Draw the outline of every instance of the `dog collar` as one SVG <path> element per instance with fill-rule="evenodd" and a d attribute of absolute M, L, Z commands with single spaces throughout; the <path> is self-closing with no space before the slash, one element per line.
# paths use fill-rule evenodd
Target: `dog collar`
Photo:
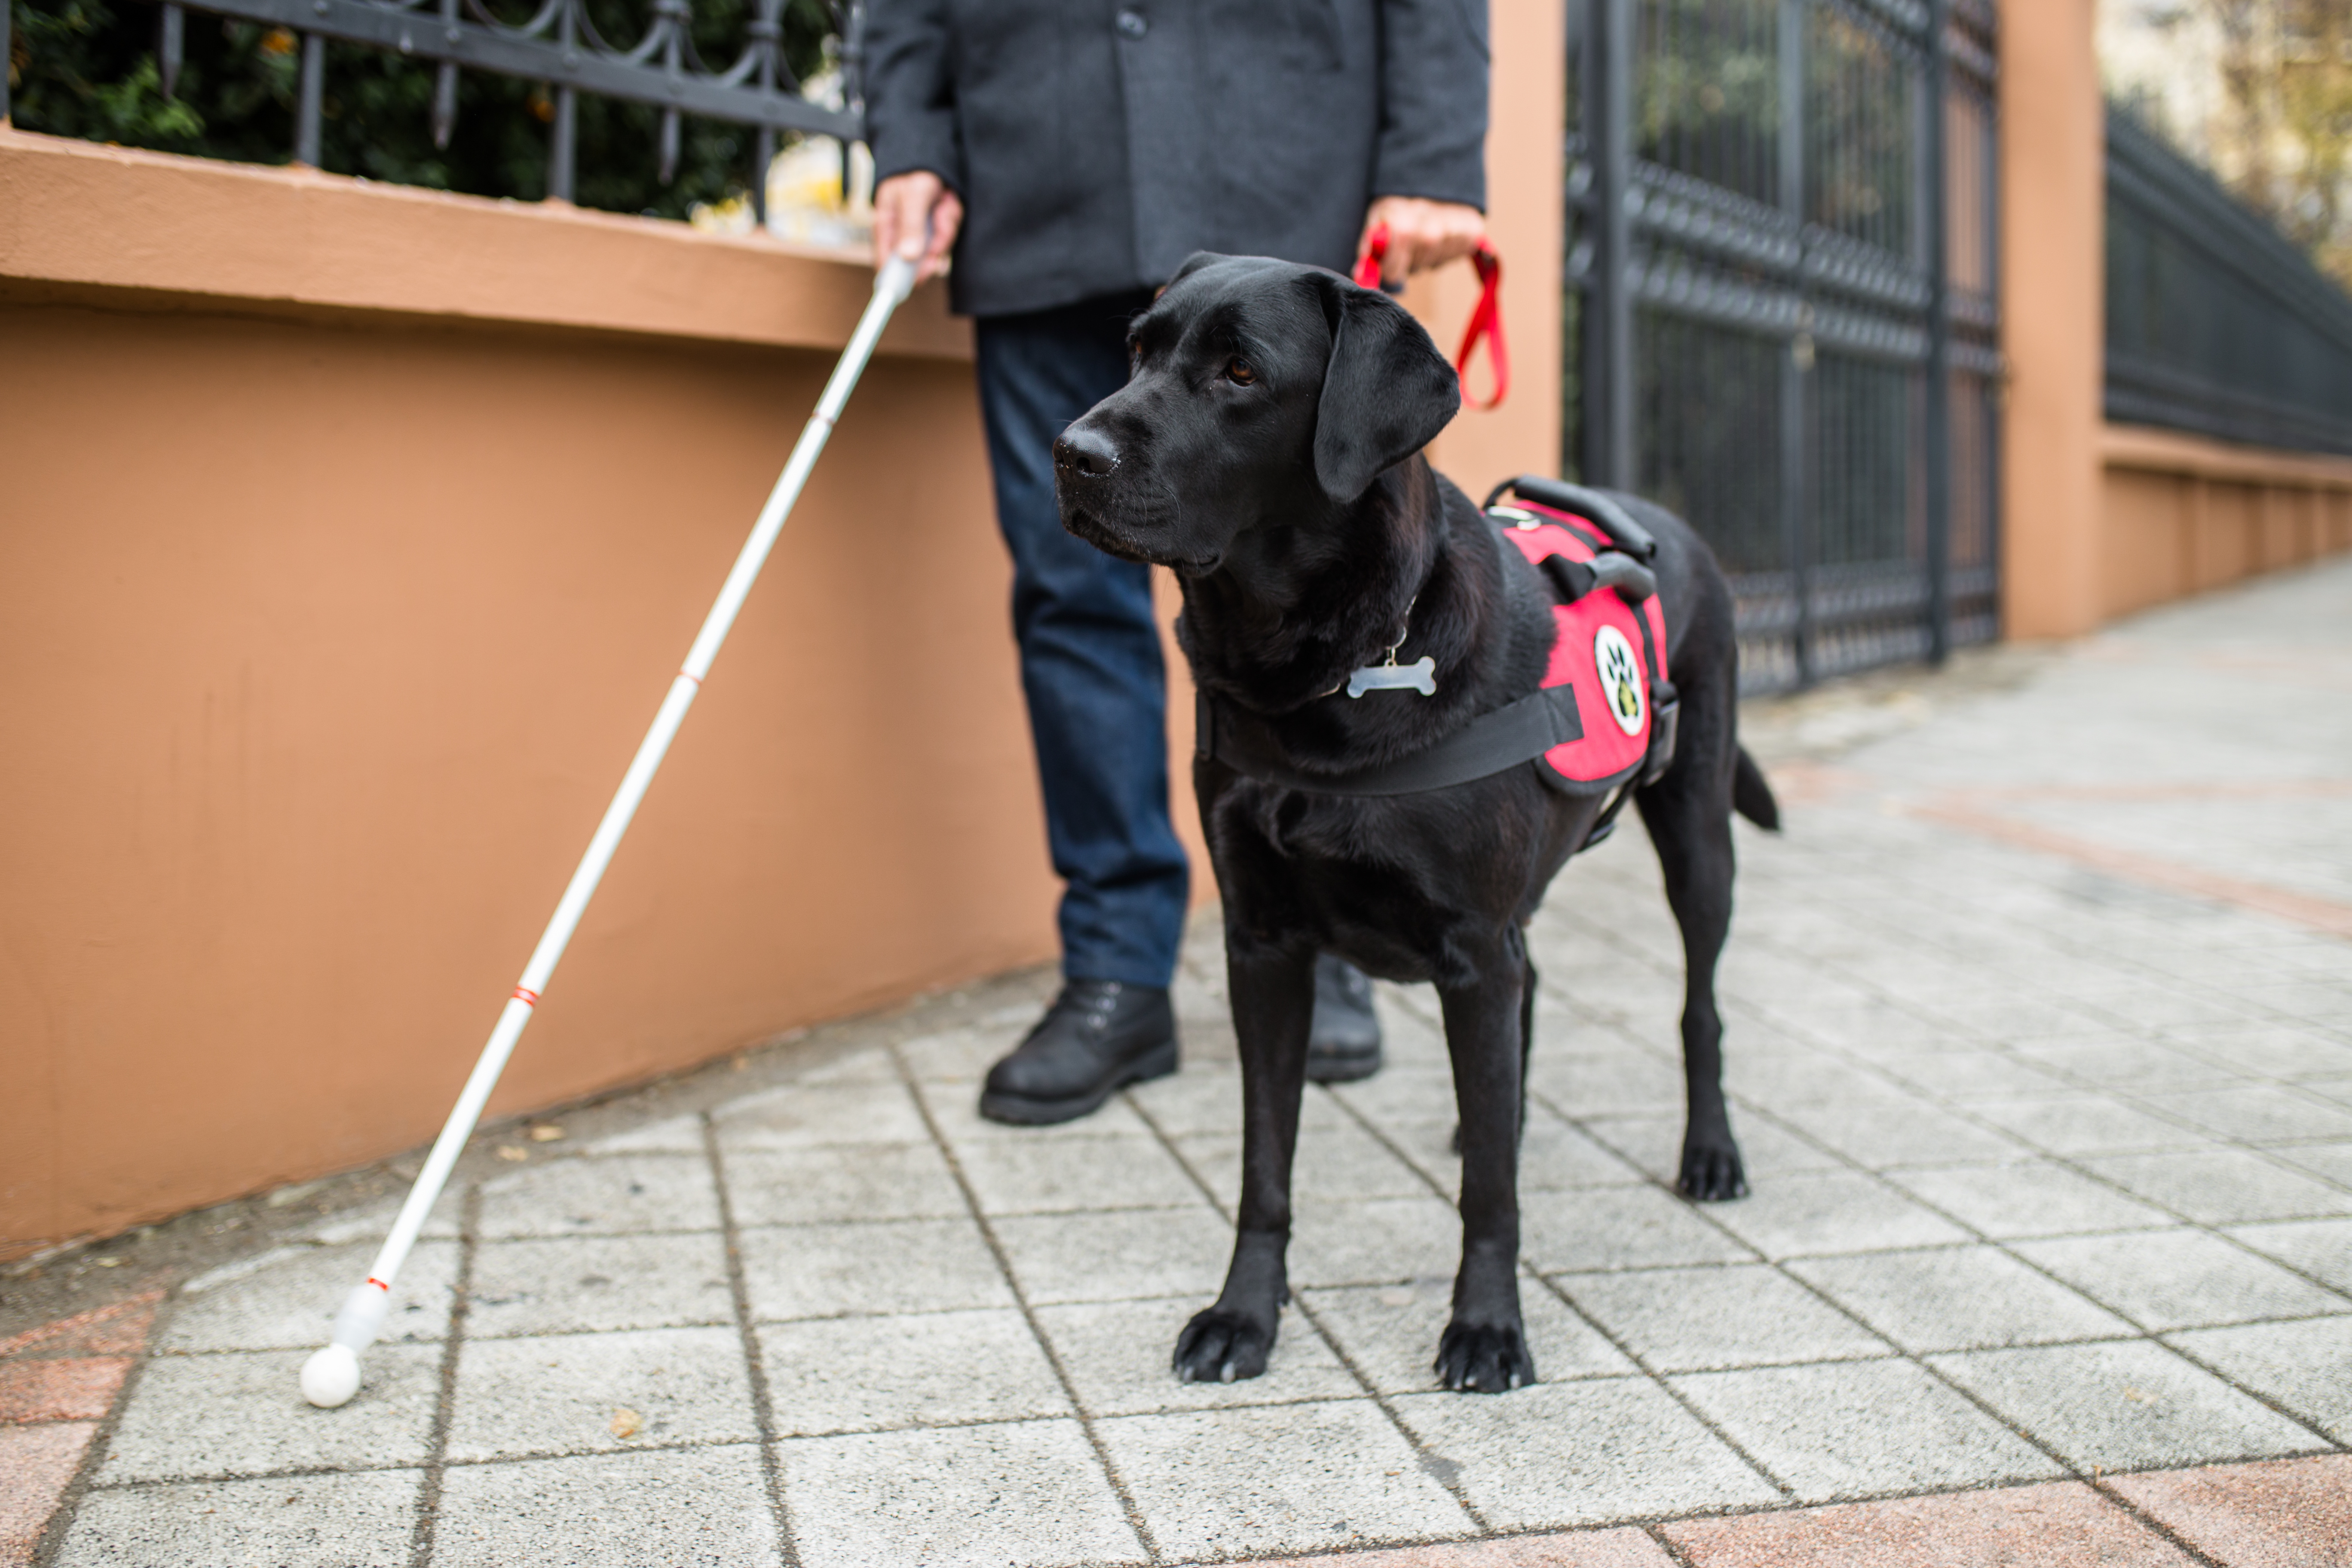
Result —
<path fill-rule="evenodd" d="M 1369 690 L 1412 689 L 1425 697 L 1435 694 L 1434 658 L 1427 655 L 1409 665 L 1400 665 L 1396 655 L 1410 634 L 1410 618 L 1417 601 L 1417 595 L 1409 603 L 1396 640 L 1386 647 L 1384 660 L 1381 665 L 1359 668 L 1351 672 L 1344 683 L 1349 698 L 1359 699 Z M 1341 688 L 1337 684 L 1323 696 L 1334 694 Z"/>

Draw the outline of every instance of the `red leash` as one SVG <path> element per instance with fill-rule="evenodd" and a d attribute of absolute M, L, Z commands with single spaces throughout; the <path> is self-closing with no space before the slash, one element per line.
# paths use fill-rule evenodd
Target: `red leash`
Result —
<path fill-rule="evenodd" d="M 1381 284 L 1381 265 L 1389 249 L 1391 235 L 1387 224 L 1383 222 L 1373 226 L 1369 237 L 1367 252 L 1358 264 L 1352 279 L 1357 286 L 1368 289 L 1379 289 Z"/>
<path fill-rule="evenodd" d="M 1490 410 L 1499 405 L 1508 392 L 1510 375 L 1507 345 L 1500 312 L 1499 296 L 1502 271 L 1499 258 L 1490 244 L 1482 239 L 1471 258 L 1481 282 L 1481 294 L 1470 318 L 1454 362 L 1458 378 L 1463 381 L 1465 399 L 1476 410 Z M 1381 286 L 1382 265 L 1390 245 L 1390 232 L 1385 223 L 1375 226 L 1369 238 L 1366 255 L 1359 263 L 1353 279 L 1358 286 L 1374 289 Z M 1465 372 L 1481 338 L 1486 342 L 1492 375 L 1492 395 L 1483 402 L 1469 397 Z"/>
<path fill-rule="evenodd" d="M 1475 409 L 1490 410 L 1499 405 L 1508 392 L 1510 376 L 1508 353 L 1501 318 L 1499 298 L 1502 271 L 1499 256 L 1483 238 L 1471 258 L 1481 279 L 1481 294 L 1470 318 L 1454 363 L 1458 377 L 1462 380 L 1465 398 Z M 1492 379 L 1492 395 L 1482 403 L 1469 396 L 1466 375 L 1471 356 L 1482 336 L 1486 342 Z"/>

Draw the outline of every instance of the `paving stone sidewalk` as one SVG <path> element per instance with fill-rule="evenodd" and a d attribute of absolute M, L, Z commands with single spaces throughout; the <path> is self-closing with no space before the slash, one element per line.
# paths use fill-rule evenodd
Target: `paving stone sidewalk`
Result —
<path fill-rule="evenodd" d="M 373 1211 L 1 1354 L 0 1462 L 66 1496 L 54 1522 L 0 1516 L 22 1559 L 58 1564 L 1094 1564 L 1402 1550 L 1350 1563 L 2352 1563 L 2352 563 L 2336 563 L 2154 615 L 2055 654 L 2007 650 L 1755 710 L 1749 725 L 1786 803 L 1785 837 L 1740 830 L 1740 904 L 1723 977 L 1731 1091 L 1754 1195 L 1696 1207 L 1669 1190 L 1680 1127 L 1680 951 L 1638 826 L 1570 866 L 1533 932 L 1543 984 L 1524 1161 L 1526 1303 L 1540 1385 L 1496 1398 L 1436 1392 L 1430 1370 L 1457 1247 L 1451 1095 L 1432 994 L 1383 987 L 1391 1064 L 1367 1083 L 1308 1093 L 1300 1141 L 1292 1303 L 1269 1373 L 1234 1385 L 1180 1386 L 1167 1369 L 1175 1331 L 1218 1288 L 1237 1182 L 1239 1097 L 1213 928 L 1196 931 L 1180 988 L 1187 1066 L 1072 1127 L 1016 1131 L 976 1117 L 977 1078 L 1034 1017 L 1036 976 L 818 1043 L 793 1080 L 592 1137 L 508 1144 L 524 1158 L 453 1194 L 400 1283 L 403 1305 L 354 1404 L 325 1413 L 299 1402 L 294 1375 L 383 1224 Z"/>

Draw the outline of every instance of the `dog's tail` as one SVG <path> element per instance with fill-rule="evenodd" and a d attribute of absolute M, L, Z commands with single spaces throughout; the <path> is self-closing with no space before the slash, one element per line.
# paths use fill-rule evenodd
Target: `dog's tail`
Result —
<path fill-rule="evenodd" d="M 1777 832 L 1780 826 L 1778 804 L 1758 764 L 1743 747 L 1738 750 L 1733 788 L 1733 805 L 1737 812 L 1761 828 Z"/>

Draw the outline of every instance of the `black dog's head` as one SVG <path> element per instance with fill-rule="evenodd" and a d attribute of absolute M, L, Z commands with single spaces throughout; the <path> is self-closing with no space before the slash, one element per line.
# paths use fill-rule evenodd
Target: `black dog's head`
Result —
<path fill-rule="evenodd" d="M 1303 523 L 1344 513 L 1382 471 L 1416 454 L 1454 415 L 1461 398 L 1456 376 L 1413 317 L 1382 293 L 1359 288 L 1329 271 L 1264 258 L 1200 254 L 1187 260 L 1157 301 L 1130 326 L 1131 380 L 1071 426 L 1055 445 L 1059 515 L 1069 531 L 1114 554 L 1199 574 L 1216 570 L 1241 534 L 1265 522 Z"/>

